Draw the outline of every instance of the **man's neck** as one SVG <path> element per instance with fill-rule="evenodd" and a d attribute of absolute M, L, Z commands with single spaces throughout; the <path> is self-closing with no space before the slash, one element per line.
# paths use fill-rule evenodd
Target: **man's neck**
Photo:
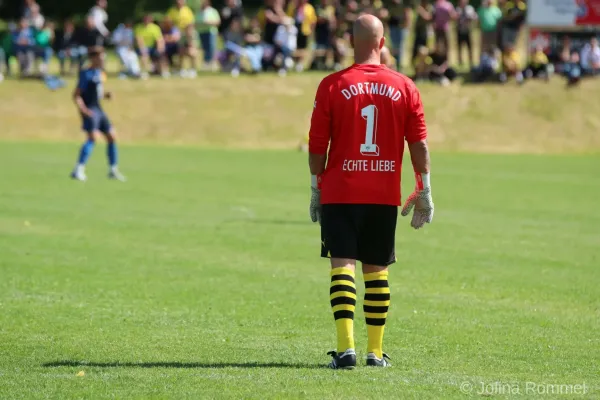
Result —
<path fill-rule="evenodd" d="M 380 65 L 381 63 L 381 55 L 379 54 L 370 54 L 370 55 L 362 57 L 355 57 L 355 64 L 366 65 Z"/>

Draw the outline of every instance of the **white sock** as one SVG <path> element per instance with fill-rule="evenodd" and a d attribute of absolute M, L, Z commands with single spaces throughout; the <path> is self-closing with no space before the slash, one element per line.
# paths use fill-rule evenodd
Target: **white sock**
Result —
<path fill-rule="evenodd" d="M 83 164 L 77 164 L 75 170 L 77 173 L 81 173 L 85 172 L 85 165 Z"/>
<path fill-rule="evenodd" d="M 117 165 L 112 165 L 114 166 L 110 166 L 110 172 L 114 173 L 117 172 L 118 172 L 118 168 Z"/>

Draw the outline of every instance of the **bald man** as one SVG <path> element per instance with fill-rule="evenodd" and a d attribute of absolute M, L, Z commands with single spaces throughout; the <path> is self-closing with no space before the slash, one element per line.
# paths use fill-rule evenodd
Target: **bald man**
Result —
<path fill-rule="evenodd" d="M 316 95 L 309 136 L 309 163 L 311 175 L 311 192 L 310 215 L 313 222 L 319 222 L 321 226 L 321 256 L 330 258 L 331 270 L 330 299 L 337 332 L 337 350 L 327 353 L 333 357 L 328 367 L 335 369 L 353 369 L 356 365 L 353 321 L 356 303 L 355 272 L 357 261 L 361 263 L 365 283 L 364 310 L 368 334 L 367 353 L 367 366 L 389 367 L 389 358 L 383 351 L 383 336 L 390 300 L 390 291 L 388 283 L 388 267 L 395 262 L 395 234 L 398 208 L 401 204 L 400 184 L 404 142 L 408 143 L 416 178 L 416 188 L 408 198 L 402 210 L 402 215 L 406 216 L 414 209 L 411 226 L 417 230 L 432 221 L 434 207 L 431 196 L 427 134 L 420 93 L 410 79 L 381 64 L 381 54 L 385 42 L 383 25 L 379 19 L 371 15 L 361 15 L 353 25 L 354 63 L 351 67 L 328 76 L 320 84 Z"/>

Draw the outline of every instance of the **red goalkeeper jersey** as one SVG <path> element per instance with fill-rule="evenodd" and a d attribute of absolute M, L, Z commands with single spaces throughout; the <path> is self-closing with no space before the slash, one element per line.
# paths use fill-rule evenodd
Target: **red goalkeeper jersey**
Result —
<path fill-rule="evenodd" d="M 319 85 L 314 106 L 309 137 L 309 152 L 315 154 L 328 154 L 326 169 L 320 178 L 321 200 L 323 204 L 339 203 L 401 205 L 400 186 L 404 141 L 411 143 L 426 139 L 427 134 L 420 94 L 412 80 L 382 65 L 356 65 L 328 76 Z"/>

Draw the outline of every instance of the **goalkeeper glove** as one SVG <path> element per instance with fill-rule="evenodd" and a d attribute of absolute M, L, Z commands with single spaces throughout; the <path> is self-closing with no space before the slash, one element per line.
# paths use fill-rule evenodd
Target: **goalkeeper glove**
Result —
<path fill-rule="evenodd" d="M 432 199 L 429 173 L 416 173 L 417 186 L 414 192 L 409 196 L 404 205 L 401 212 L 401 216 L 406 216 L 414 209 L 411 225 L 414 229 L 418 229 L 424 226 L 425 223 L 431 223 L 433 218 L 434 210 L 434 205 Z"/>
<path fill-rule="evenodd" d="M 321 214 L 322 210 L 321 203 L 321 192 L 318 186 L 318 179 L 316 175 L 311 175 L 311 198 L 309 210 L 312 222 L 321 222 Z"/>

